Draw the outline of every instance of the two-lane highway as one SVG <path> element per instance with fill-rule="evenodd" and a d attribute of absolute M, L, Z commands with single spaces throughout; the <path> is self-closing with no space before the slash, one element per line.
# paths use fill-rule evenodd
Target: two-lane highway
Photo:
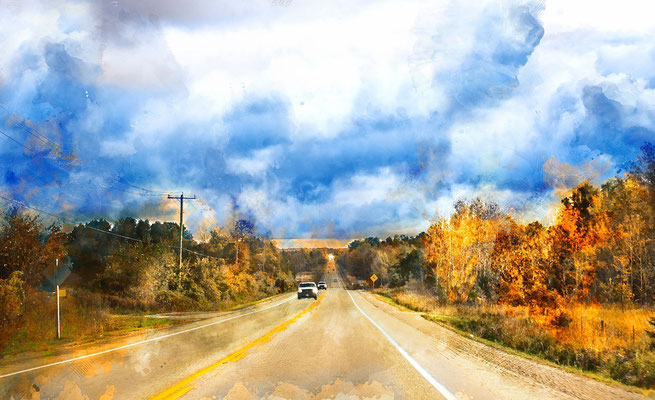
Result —
<path fill-rule="evenodd" d="M 86 349 L 54 359 L 34 360 L 26 364 L 10 365 L 0 361 L 0 398 L 27 399 L 37 398 L 44 399 L 56 398 L 67 399 L 71 397 L 98 399 L 105 395 L 105 399 L 147 399 L 175 383 L 182 377 L 200 369 L 228 355 L 232 351 L 260 338 L 271 327 L 287 321 L 307 307 L 308 303 L 298 302 L 295 295 L 287 294 L 261 303 L 255 307 L 225 314 L 219 317 L 153 333 L 97 348 Z"/>
<path fill-rule="evenodd" d="M 331 274 L 328 279 L 329 290 L 322 291 L 318 301 L 283 295 L 255 307 L 168 331 L 101 354 L 62 363 L 0 378 L 1 398 L 77 398 L 106 399 L 293 398 L 342 398 L 473 399 L 634 398 L 638 396 L 621 388 L 612 387 L 471 341 L 411 313 L 403 312 L 364 293 L 344 290 Z M 0 377 L 8 372 L 2 367 Z"/>
<path fill-rule="evenodd" d="M 275 336 L 238 362 L 225 364 L 201 376 L 192 384 L 193 388 L 182 399 L 211 398 L 266 398 L 270 397 L 302 399 L 311 397 L 330 398 L 339 393 L 358 397 L 389 398 L 438 398 L 438 393 L 359 311 L 346 290 L 331 287 L 323 295 L 318 306 L 302 319 Z"/>

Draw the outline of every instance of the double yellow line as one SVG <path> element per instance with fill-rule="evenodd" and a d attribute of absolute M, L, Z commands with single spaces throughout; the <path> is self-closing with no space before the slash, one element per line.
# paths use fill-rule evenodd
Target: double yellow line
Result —
<path fill-rule="evenodd" d="M 258 345 L 265 343 L 271 340 L 274 335 L 285 330 L 304 315 L 317 306 L 324 296 L 322 295 L 308 307 L 290 319 L 275 328 L 266 334 L 220 360 L 194 373 L 183 380 L 151 398 L 150 400 L 172 400 L 177 399 L 191 390 L 195 387 L 192 383 L 201 376 L 215 369 L 223 364 L 236 361 L 247 355 L 249 351 Z"/>

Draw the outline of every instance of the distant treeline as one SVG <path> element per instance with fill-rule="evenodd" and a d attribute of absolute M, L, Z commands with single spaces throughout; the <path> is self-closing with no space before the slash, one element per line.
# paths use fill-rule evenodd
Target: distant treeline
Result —
<path fill-rule="evenodd" d="M 426 232 L 414 237 L 397 236 L 383 240 L 372 238 L 352 242 L 347 252 L 337 262 L 349 274 L 365 279 L 375 272 L 385 286 L 400 287 L 411 281 L 421 282 L 444 303 L 486 302 L 530 307 L 541 314 L 546 309 L 560 309 L 574 303 L 611 303 L 623 305 L 652 305 L 655 301 L 655 146 L 646 144 L 638 158 L 631 164 L 623 176 L 612 178 L 597 187 L 587 182 L 575 188 L 560 201 L 555 222 L 547 227 L 538 222 L 520 223 L 496 204 L 477 199 L 456 201 L 452 216 L 435 221 Z M 553 323 L 566 323 L 557 319 L 566 317 L 557 312 L 552 312 Z"/>
<path fill-rule="evenodd" d="M 308 272 L 318 277 L 326 266 L 326 251 L 314 250 L 280 251 L 271 241 L 255 235 L 253 223 L 239 219 L 228 233 L 218 229 L 211 232 L 208 241 L 197 242 L 188 231 L 184 231 L 184 263 L 179 268 L 179 225 L 174 223 L 151 222 L 142 219 L 126 218 L 111 222 L 101 219 L 78 225 L 69 232 L 64 232 L 59 224 L 44 225 L 41 218 L 30 211 L 19 208 L 10 208 L 3 211 L 0 226 L 0 337 L 0 348 L 14 337 L 37 336 L 42 329 L 38 326 L 28 329 L 40 313 L 49 313 L 53 303 L 44 291 L 46 281 L 55 272 L 55 260 L 59 259 L 61 268 L 73 268 L 64 284 L 69 293 L 67 312 L 75 309 L 79 315 L 91 314 L 84 321 L 94 320 L 97 326 L 80 326 L 78 334 L 93 332 L 108 324 L 108 319 L 99 317 L 109 312 L 142 310 L 169 311 L 220 309 L 295 289 L 295 273 Z"/>

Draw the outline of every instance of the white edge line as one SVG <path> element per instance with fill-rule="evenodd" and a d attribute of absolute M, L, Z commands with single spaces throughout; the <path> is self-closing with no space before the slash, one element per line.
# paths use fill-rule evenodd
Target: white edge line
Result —
<path fill-rule="evenodd" d="M 456 396 L 454 395 L 433 377 L 412 357 L 392 338 L 371 318 L 358 306 L 350 292 L 351 291 L 346 290 L 356 308 L 383 334 L 386 338 L 417 371 L 448 400 L 457 400 Z"/>
<path fill-rule="evenodd" d="M 53 366 L 69 363 L 79 360 L 93 357 L 124 349 L 170 337 L 189 332 L 204 328 L 239 318 L 273 308 L 285 303 L 295 298 L 295 295 L 285 300 L 273 305 L 246 313 L 238 315 L 203 325 L 176 332 L 148 339 L 113 348 L 98 352 L 52 363 L 34 367 L 2 375 L 0 375 L 0 379 Z"/>

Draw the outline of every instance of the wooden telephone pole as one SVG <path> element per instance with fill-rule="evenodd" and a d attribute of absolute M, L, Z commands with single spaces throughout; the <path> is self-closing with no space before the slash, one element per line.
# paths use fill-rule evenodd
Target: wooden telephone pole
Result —
<path fill-rule="evenodd" d="M 183 208 L 184 200 L 191 200 L 196 199 L 195 195 L 191 197 L 185 197 L 183 193 L 179 196 L 174 196 L 168 195 L 168 199 L 180 200 L 180 224 L 179 222 L 180 230 L 180 244 L 179 255 L 178 278 L 180 285 L 181 283 L 181 273 L 183 254 Z"/>

